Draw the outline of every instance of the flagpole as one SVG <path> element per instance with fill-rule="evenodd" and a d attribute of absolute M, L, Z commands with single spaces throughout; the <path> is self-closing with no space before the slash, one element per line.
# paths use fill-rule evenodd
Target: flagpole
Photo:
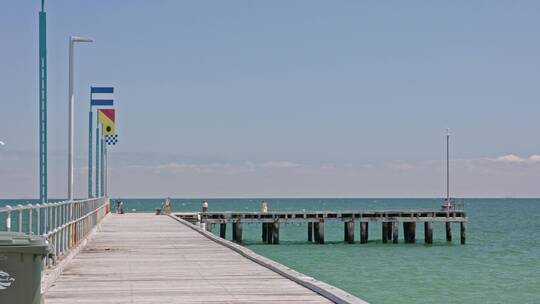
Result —
<path fill-rule="evenodd" d="M 108 150 L 107 145 L 108 145 L 105 141 L 104 152 L 105 159 L 104 166 L 105 164 L 104 177 L 104 196 L 107 197 L 108 197 Z"/>
<path fill-rule="evenodd" d="M 105 144 L 104 139 L 102 134 L 101 139 L 101 173 L 100 171 L 101 177 L 101 196 L 103 196 L 105 195 L 105 191 L 104 174 L 104 161 L 105 163 L 104 156 L 104 149 L 105 151 L 104 144 Z"/>
<path fill-rule="evenodd" d="M 100 197 L 100 151 L 99 126 L 98 115 L 96 115 L 96 130 L 95 128 L 96 134 L 95 133 L 96 143 L 95 151 L 96 159 L 96 164 L 95 169 L 96 173 L 95 180 L 95 195 L 96 197 Z"/>
<path fill-rule="evenodd" d="M 90 99 L 89 120 L 89 135 L 88 162 L 88 198 L 92 198 L 93 197 L 92 182 L 92 174 L 93 169 L 92 164 L 93 140 L 92 136 L 93 130 L 93 114 L 91 102 L 91 92 L 90 94 Z"/>

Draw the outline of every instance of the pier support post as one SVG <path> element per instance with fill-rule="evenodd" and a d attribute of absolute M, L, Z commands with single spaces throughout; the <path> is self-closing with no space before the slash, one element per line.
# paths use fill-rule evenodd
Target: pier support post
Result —
<path fill-rule="evenodd" d="M 425 222 L 424 225 L 425 243 L 428 244 L 432 244 L 433 242 L 433 227 L 432 222 Z"/>
<path fill-rule="evenodd" d="M 411 243 L 415 243 L 416 229 L 416 222 L 411 222 L 410 225 L 410 241 Z"/>
<path fill-rule="evenodd" d="M 403 224 L 404 228 L 405 240 L 406 243 L 415 243 L 415 233 L 416 223 L 414 222 L 404 222 Z"/>
<path fill-rule="evenodd" d="M 447 222 L 445 223 L 446 227 L 446 238 L 447 242 L 452 242 L 452 231 L 451 222 Z"/>
<path fill-rule="evenodd" d="M 390 222 L 385 223 L 387 224 L 387 237 L 388 241 L 391 241 L 392 239 L 392 223 Z"/>
<path fill-rule="evenodd" d="M 308 222 L 308 242 L 312 242 L 313 240 L 313 224 L 312 222 Z"/>
<path fill-rule="evenodd" d="M 273 225 L 273 244 L 279 244 L 279 231 L 280 225 L 279 221 L 275 220 L 271 225 Z"/>
<path fill-rule="evenodd" d="M 234 222 L 232 224 L 232 239 L 235 243 L 237 240 L 237 224 L 238 223 Z"/>
<path fill-rule="evenodd" d="M 345 222 L 345 242 L 350 243 L 354 243 L 354 224 L 355 224 L 353 220 Z"/>
<path fill-rule="evenodd" d="M 226 228 L 227 224 L 225 223 L 220 223 L 220 237 L 225 239 L 226 237 Z"/>
<path fill-rule="evenodd" d="M 319 224 L 320 223 L 316 222 L 314 224 L 313 222 L 313 227 L 314 239 L 315 243 L 319 243 L 319 234 L 318 232 L 319 228 Z"/>
<path fill-rule="evenodd" d="M 383 222 L 382 225 L 382 241 L 383 243 L 387 243 L 388 241 L 389 229 L 390 223 L 388 222 Z"/>
<path fill-rule="evenodd" d="M 324 221 L 321 220 L 318 224 L 316 233 L 318 236 L 317 235 L 318 243 L 320 244 L 324 244 Z"/>
<path fill-rule="evenodd" d="M 368 222 L 361 222 L 360 225 L 360 243 L 364 244 L 368 242 Z"/>
<path fill-rule="evenodd" d="M 398 243 L 399 235 L 399 222 L 392 222 L 392 235 L 393 243 L 396 244 Z"/>
<path fill-rule="evenodd" d="M 238 243 L 242 243 L 242 224 L 241 222 L 237 222 L 236 224 L 235 222 L 234 228 L 236 239 L 235 241 Z"/>
<path fill-rule="evenodd" d="M 273 227 L 272 223 L 266 223 L 267 239 L 267 243 L 269 244 L 273 244 Z"/>
<path fill-rule="evenodd" d="M 262 228 L 262 240 L 263 242 L 267 242 L 267 223 L 262 222 L 264 223 L 261 224 Z"/>
<path fill-rule="evenodd" d="M 461 240 L 461 244 L 465 244 L 466 242 L 466 238 L 467 222 L 460 222 L 460 228 Z"/>

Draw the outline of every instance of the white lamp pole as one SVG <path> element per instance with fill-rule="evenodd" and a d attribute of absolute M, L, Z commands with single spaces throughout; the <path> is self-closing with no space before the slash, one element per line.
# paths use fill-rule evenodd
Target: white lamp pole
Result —
<path fill-rule="evenodd" d="M 77 42 L 93 42 L 93 40 L 88 38 L 84 38 L 75 36 L 70 36 L 69 41 L 69 105 L 69 109 L 68 113 L 69 117 L 68 136 L 68 199 L 69 201 L 73 200 L 73 178 L 74 174 L 73 169 L 74 139 L 74 74 L 74 44 Z"/>

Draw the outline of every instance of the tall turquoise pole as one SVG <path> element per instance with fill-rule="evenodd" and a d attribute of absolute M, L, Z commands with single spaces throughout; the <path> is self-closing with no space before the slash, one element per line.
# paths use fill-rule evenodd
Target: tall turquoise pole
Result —
<path fill-rule="evenodd" d="M 39 13 L 39 165 L 40 179 L 39 177 L 40 201 L 42 204 L 48 202 L 47 171 L 47 60 L 46 55 L 47 51 L 46 46 L 46 13 L 44 10 L 44 0 L 41 0 L 41 10 Z"/>
<path fill-rule="evenodd" d="M 92 136 L 93 132 L 93 114 L 91 102 L 92 91 L 92 87 L 90 90 L 90 99 L 89 120 L 89 132 L 88 153 L 88 198 L 92 198 L 93 196 L 93 191 L 92 187 L 93 183 L 92 177 L 93 169 L 92 165 L 92 160 L 93 150 L 92 152 L 93 144 L 93 140 Z"/>
<path fill-rule="evenodd" d="M 98 115 L 96 115 L 96 126 L 95 141 L 96 139 L 95 146 L 95 153 L 96 157 L 95 166 L 95 197 L 100 197 L 100 146 L 99 125 L 98 119 Z"/>

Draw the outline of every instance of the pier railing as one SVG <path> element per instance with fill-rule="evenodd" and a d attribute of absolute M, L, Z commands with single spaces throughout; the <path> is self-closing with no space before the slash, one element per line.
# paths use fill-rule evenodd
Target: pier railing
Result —
<path fill-rule="evenodd" d="M 101 198 L 40 204 L 32 204 L 0 207 L 0 231 L 15 231 L 44 236 L 49 241 L 53 248 L 53 259 L 45 258 L 45 266 L 49 266 L 68 253 L 84 239 L 109 211 L 109 202 L 108 198 L 102 197 Z"/>

